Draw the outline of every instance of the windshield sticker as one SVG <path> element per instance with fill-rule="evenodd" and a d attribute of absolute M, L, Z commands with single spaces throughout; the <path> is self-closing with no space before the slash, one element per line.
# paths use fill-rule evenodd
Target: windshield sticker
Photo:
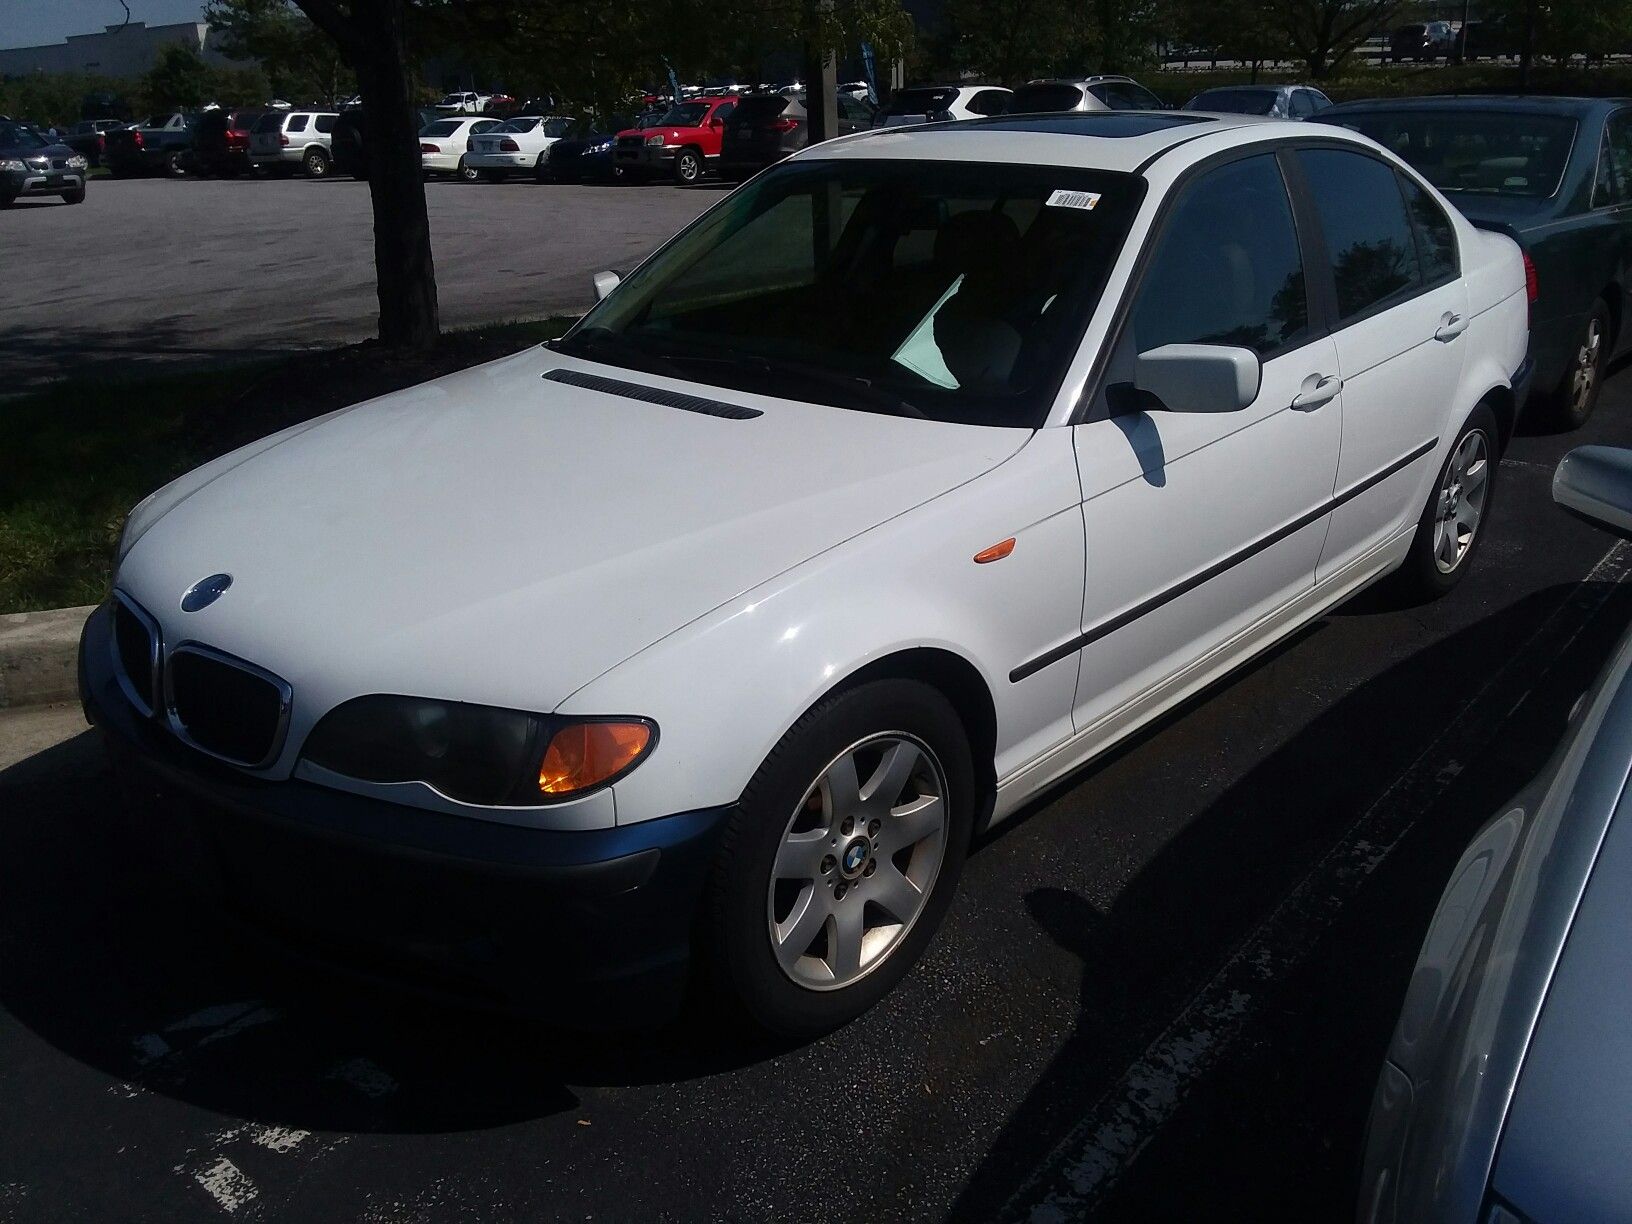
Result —
<path fill-rule="evenodd" d="M 1091 211 L 1097 206 L 1101 197 L 1099 193 L 1080 191 L 1054 190 L 1046 201 L 1046 205 L 1052 207 L 1065 207 Z"/>

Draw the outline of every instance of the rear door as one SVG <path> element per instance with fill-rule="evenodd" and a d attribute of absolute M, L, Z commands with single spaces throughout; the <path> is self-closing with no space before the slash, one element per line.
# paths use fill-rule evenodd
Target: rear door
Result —
<path fill-rule="evenodd" d="M 1301 148 L 1295 154 L 1329 260 L 1338 323 L 1335 335 L 1343 392 L 1342 450 L 1334 496 L 1339 501 L 1320 563 L 1322 580 L 1414 525 L 1421 512 L 1446 416 L 1461 380 L 1468 306 L 1453 226 L 1440 205 L 1410 178 L 1367 150 L 1329 146 Z"/>
<path fill-rule="evenodd" d="M 1278 154 L 1260 150 L 1202 169 L 1177 192 L 1140 272 L 1096 402 L 1075 430 L 1087 552 L 1081 663 L 1075 715 L 1079 731 L 1091 727 L 1175 673 L 1206 674 L 1206 656 L 1312 587 L 1338 461 L 1341 399 L 1334 390 L 1337 357 L 1308 268 L 1316 254 L 1301 240 Z M 1262 360 L 1262 380 L 1256 401 L 1240 412 L 1177 413 L 1129 400 L 1136 354 L 1174 342 L 1249 346 Z"/>

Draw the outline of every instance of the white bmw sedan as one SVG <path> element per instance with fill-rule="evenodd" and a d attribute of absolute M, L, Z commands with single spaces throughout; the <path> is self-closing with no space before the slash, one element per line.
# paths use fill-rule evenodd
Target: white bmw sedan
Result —
<path fill-rule="evenodd" d="M 299 425 L 208 464 L 136 506 L 122 535 L 112 598 L 86 625 L 81 654 L 83 701 L 120 758 L 146 778 L 189 874 L 302 947 L 481 996 L 536 1001 L 563 1020 L 606 1006 L 649 1018 L 693 975 L 772 1030 L 811 1034 L 853 1018 L 892 988 L 923 953 L 951 902 L 972 837 L 1134 731 L 1367 585 L 1388 575 L 1423 596 L 1449 591 L 1476 557 L 1527 374 L 1527 282 L 1517 246 L 1471 226 L 1408 166 L 1353 132 L 1198 113 L 1023 115 L 871 132 L 814 146 L 730 194 L 621 282 L 560 341 Z"/>

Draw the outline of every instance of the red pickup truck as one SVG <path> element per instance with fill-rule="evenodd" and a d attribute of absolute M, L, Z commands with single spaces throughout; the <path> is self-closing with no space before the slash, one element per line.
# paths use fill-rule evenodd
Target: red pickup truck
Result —
<path fill-rule="evenodd" d="M 627 180 L 639 180 L 667 174 L 682 184 L 700 180 L 706 169 L 718 163 L 725 120 L 735 108 L 738 99 L 731 96 L 697 98 L 676 104 L 653 126 L 618 132 L 614 149 L 614 163 Z"/>

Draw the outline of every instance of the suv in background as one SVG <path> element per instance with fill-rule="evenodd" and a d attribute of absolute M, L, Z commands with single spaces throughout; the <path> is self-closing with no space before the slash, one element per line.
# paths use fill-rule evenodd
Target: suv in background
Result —
<path fill-rule="evenodd" d="M 87 164 L 92 167 L 100 165 L 101 159 L 105 146 L 105 133 L 127 126 L 122 121 L 114 119 L 93 119 L 79 122 L 73 125 L 61 139 L 63 143 L 87 159 Z"/>
<path fill-rule="evenodd" d="M 1449 22 L 1433 21 L 1428 23 L 1406 25 L 1397 28 L 1390 34 L 1387 58 L 1396 61 L 1410 59 L 1420 62 L 1432 62 L 1440 56 L 1451 57 L 1455 50 L 1455 35 Z"/>
<path fill-rule="evenodd" d="M 1326 95 L 1313 87 L 1297 85 L 1233 85 L 1205 90 L 1190 99 L 1182 109 L 1194 111 L 1259 115 L 1278 118 L 1307 119 L 1330 107 L 1332 103 Z"/>
<path fill-rule="evenodd" d="M 945 85 L 904 88 L 896 91 L 875 118 L 875 126 L 890 127 L 933 122 L 960 120 L 997 115 L 1007 110 L 1014 91 L 1002 87 L 979 85 Z"/>
<path fill-rule="evenodd" d="M 365 113 L 360 106 L 343 109 L 331 135 L 330 154 L 335 172 L 348 175 L 355 179 L 366 180 L 368 173 L 366 154 L 366 126 Z M 416 109 L 416 133 L 444 115 L 434 107 L 421 107 Z"/>
<path fill-rule="evenodd" d="M 633 181 L 666 174 L 683 184 L 699 181 L 710 163 L 717 163 L 720 158 L 725 122 L 739 104 L 735 96 L 700 97 L 673 105 L 654 126 L 619 133 L 614 150 L 615 165 Z"/>
<path fill-rule="evenodd" d="M 1111 110 L 1162 110 L 1165 106 L 1156 95 L 1128 77 L 1117 75 L 1099 75 L 1086 78 L 1067 80 L 1059 79 L 1031 81 L 1015 90 L 1006 110 L 1011 114 Z"/>
<path fill-rule="evenodd" d="M 331 141 L 339 115 L 333 112 L 299 111 L 265 113 L 257 122 L 250 137 L 250 159 L 256 167 L 276 172 L 293 173 L 298 167 L 309 179 L 327 176 L 332 164 Z"/>
<path fill-rule="evenodd" d="M 743 98 L 727 120 L 721 142 L 719 174 L 726 181 L 739 181 L 807 146 L 809 142 L 809 119 L 805 95 L 755 94 Z M 865 101 L 848 93 L 837 94 L 839 136 L 869 129 L 875 121 L 873 108 Z"/>
<path fill-rule="evenodd" d="M 104 132 L 103 158 L 115 178 L 134 174 L 160 172 L 173 177 L 181 177 L 190 172 L 192 131 L 200 116 L 181 112 L 165 112 L 151 116 L 141 125 Z"/>
<path fill-rule="evenodd" d="M 192 146 L 195 161 L 200 172 L 225 177 L 235 177 L 253 169 L 250 154 L 251 134 L 257 122 L 270 111 L 263 107 L 232 110 L 217 109 L 206 113 L 200 118 L 193 131 Z"/>

